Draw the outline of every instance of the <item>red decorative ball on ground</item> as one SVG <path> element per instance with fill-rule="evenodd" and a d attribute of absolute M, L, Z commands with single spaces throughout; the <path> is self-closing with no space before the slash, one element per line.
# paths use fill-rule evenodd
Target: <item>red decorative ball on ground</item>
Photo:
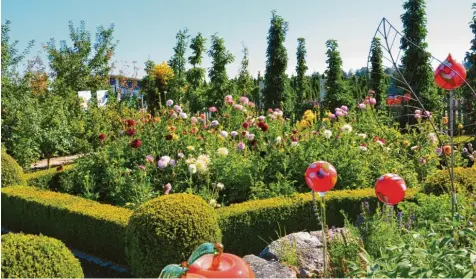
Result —
<path fill-rule="evenodd" d="M 321 193 L 325 193 L 332 189 L 335 185 L 337 181 L 337 173 L 335 167 L 329 163 L 324 161 L 316 161 L 309 166 L 306 171 L 305 175 L 305 179 L 308 187 L 317 192 Z"/>
<path fill-rule="evenodd" d="M 375 192 L 378 199 L 382 202 L 388 205 L 396 205 L 405 198 L 405 192 L 407 188 L 404 180 L 399 176 L 395 174 L 385 174 L 380 177 L 377 181 L 375 187 Z"/>
<path fill-rule="evenodd" d="M 465 83 L 466 75 L 466 71 L 463 64 L 456 62 L 452 57 L 450 53 L 447 58 L 435 71 L 435 81 L 440 88 L 448 90 L 453 90 L 458 88 Z"/>

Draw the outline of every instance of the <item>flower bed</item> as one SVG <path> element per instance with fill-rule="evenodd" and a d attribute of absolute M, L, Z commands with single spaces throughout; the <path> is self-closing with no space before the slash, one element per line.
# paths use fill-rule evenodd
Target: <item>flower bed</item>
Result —
<path fill-rule="evenodd" d="M 173 105 L 172 99 L 167 102 L 169 107 L 162 109 L 156 117 L 143 113 L 140 119 L 127 119 L 123 121 L 123 132 L 114 140 L 101 136 L 102 146 L 98 152 L 92 153 L 78 160 L 76 167 L 63 177 L 59 191 L 82 196 L 86 198 L 121 206 L 134 208 L 146 201 L 162 194 L 187 192 L 199 195 L 216 207 L 257 199 L 285 196 L 308 191 L 303 174 L 309 164 L 317 160 L 324 160 L 332 163 L 338 171 L 337 190 L 359 189 L 372 187 L 377 178 L 386 173 L 397 173 L 404 178 L 408 187 L 418 187 L 443 159 L 445 148 L 437 147 L 437 138 L 424 118 L 418 118 L 419 133 L 400 134 L 397 129 L 379 125 L 373 116 L 372 108 L 365 106 L 356 112 L 345 107 L 337 108 L 335 114 L 328 114 L 315 110 L 308 110 L 294 126 L 280 109 L 271 110 L 261 115 L 245 97 L 236 102 L 228 95 L 225 100 L 226 105 L 220 108 L 212 107 L 208 114 L 188 115 L 180 105 Z M 379 115 L 379 122 L 389 121 L 386 117 Z M 457 156 L 457 164 L 462 165 L 461 156 Z"/>

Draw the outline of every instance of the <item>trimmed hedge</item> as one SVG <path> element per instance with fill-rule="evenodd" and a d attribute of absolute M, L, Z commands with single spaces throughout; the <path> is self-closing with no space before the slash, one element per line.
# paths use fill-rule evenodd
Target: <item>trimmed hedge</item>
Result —
<path fill-rule="evenodd" d="M 38 187 L 44 189 L 49 189 L 55 191 L 62 188 L 60 182 L 61 176 L 65 173 L 74 168 L 75 164 L 71 164 L 62 166 L 62 170 L 58 171 L 56 167 L 48 169 L 29 173 L 25 173 L 25 178 L 29 186 L 33 186 Z"/>
<path fill-rule="evenodd" d="M 30 233 L 40 233 L 60 239 L 71 246 L 94 255 L 125 264 L 124 240 L 126 227 L 132 211 L 124 208 L 107 205 L 73 196 L 26 186 L 2 188 L 1 209 L 2 225 L 8 229 Z"/>
<path fill-rule="evenodd" d="M 465 168 L 459 167 L 454 169 L 454 183 L 456 191 L 463 194 L 469 194 L 476 193 L 476 165 L 471 168 Z M 433 194 L 438 195 L 451 192 L 451 183 L 450 179 L 449 170 L 445 169 L 446 170 L 440 170 L 433 175 L 428 178 L 425 184 L 424 188 L 424 192 L 428 194 L 432 193 Z"/>
<path fill-rule="evenodd" d="M 15 160 L 15 159 L 6 153 L 5 149 L 2 148 L 1 153 L 1 182 L 3 187 L 7 186 L 16 185 L 24 185 L 26 184 L 23 170 Z"/>
<path fill-rule="evenodd" d="M 229 206 L 218 210 L 220 227 L 223 235 L 223 243 L 226 250 L 230 252 L 243 256 L 247 254 L 258 254 L 268 244 L 264 241 L 270 242 L 270 239 L 276 239 L 279 223 L 279 228 L 284 229 L 288 233 L 296 232 L 306 230 L 320 230 L 320 224 L 318 224 L 313 212 L 312 194 L 298 194 L 290 198 L 276 198 L 246 202 Z M 360 189 L 358 190 L 351 190 L 331 191 L 326 196 L 326 214 L 328 226 L 342 226 L 345 221 L 340 211 L 341 210 L 348 214 L 351 219 L 361 212 L 361 203 L 367 199 L 370 206 L 375 208 L 377 202 L 374 189 Z M 406 200 L 411 200 L 417 191 L 413 189 L 408 189 L 406 195 Z M 319 196 L 316 193 L 316 199 L 319 200 Z"/>
<path fill-rule="evenodd" d="M 169 264 L 185 261 L 197 247 L 205 242 L 220 242 L 222 238 L 215 211 L 200 197 L 194 195 L 182 193 L 182 194 L 163 195 L 145 203 L 135 210 L 129 221 L 126 233 L 126 256 L 132 272 L 135 276 L 143 278 L 155 278 L 159 276 L 162 269 Z"/>
<path fill-rule="evenodd" d="M 2 236 L 1 250 L 1 278 L 84 278 L 83 271 L 80 262 L 65 245 L 64 243 L 56 239 L 44 236 L 29 235 L 8 233 Z"/>
<path fill-rule="evenodd" d="M 2 189 L 2 225 L 9 229 L 33 233 L 42 233 L 62 240 L 67 244 L 89 253 L 122 263 L 126 263 L 125 248 L 126 227 L 133 212 L 129 209 L 100 204 L 96 202 L 65 194 L 57 193 L 32 187 L 21 186 Z M 312 198 L 310 193 L 306 194 L 298 194 L 289 198 L 278 198 L 250 201 L 225 207 L 217 210 L 219 226 L 221 230 L 226 251 L 243 256 L 252 253 L 259 253 L 266 245 L 265 240 L 269 242 L 270 238 L 275 239 L 278 225 L 288 233 L 306 230 L 320 230 L 312 210 Z M 361 212 L 361 203 L 367 199 L 372 209 L 377 205 L 374 189 L 330 191 L 326 196 L 327 220 L 328 226 L 342 226 L 345 220 L 339 210 L 344 210 L 352 220 Z M 413 200 L 416 189 L 407 189 L 406 200 Z M 162 214 L 166 212 L 177 213 L 169 210 L 156 211 Z"/>

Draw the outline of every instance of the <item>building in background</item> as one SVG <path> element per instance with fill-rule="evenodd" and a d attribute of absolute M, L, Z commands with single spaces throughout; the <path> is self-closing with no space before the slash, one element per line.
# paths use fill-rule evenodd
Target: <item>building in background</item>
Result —
<path fill-rule="evenodd" d="M 141 81 L 140 79 L 127 77 L 116 75 L 109 75 L 109 84 L 112 90 L 116 93 L 118 100 L 122 100 L 126 98 L 131 98 L 134 96 L 139 96 Z"/>

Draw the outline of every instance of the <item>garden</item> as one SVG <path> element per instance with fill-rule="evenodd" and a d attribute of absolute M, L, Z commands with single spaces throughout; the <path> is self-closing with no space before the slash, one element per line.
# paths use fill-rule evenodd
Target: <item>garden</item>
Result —
<path fill-rule="evenodd" d="M 120 79 L 125 88 L 120 94 L 109 88 L 107 104 L 101 106 L 95 96 L 85 104 L 77 95 L 78 91 L 103 89 L 109 79 L 115 47 L 114 26 L 98 28 L 94 44 L 83 22 L 77 29 L 70 23 L 72 48 L 64 42 L 57 48 L 54 39 L 44 46 L 52 73 L 48 73 L 39 56 L 30 61 L 24 74 L 17 69 L 30 50 L 19 52 L 9 36 L 10 23 L 2 24 L 2 135 L 1 174 L 2 277 L 91 278 L 95 277 L 200 278 L 337 278 L 348 277 L 397 278 L 474 278 L 476 274 L 476 130 L 474 125 L 476 100 L 476 38 L 465 58 L 473 64 L 467 69 L 450 57 L 433 74 L 424 45 L 404 43 L 413 33 L 405 29 L 400 48 L 405 52 L 400 68 L 387 69 L 383 61 L 386 51 L 381 38 L 373 37 L 368 69 L 359 74 L 344 76 L 337 41 L 326 41 L 328 68 L 325 73 L 306 76 L 305 39 L 298 39 L 296 76 L 289 77 L 285 74 L 287 58 L 284 41 L 288 23 L 273 10 L 269 29 L 266 74 L 254 79 L 248 72 L 248 49 L 244 48 L 239 77 L 229 80 L 225 67 L 235 60 L 218 35 L 212 35 L 208 54 L 213 61 L 205 81 L 206 70 L 201 65 L 207 39 L 200 33 L 189 41 L 188 29 L 179 30 L 173 58 L 160 64 L 149 61 L 145 64 L 146 74 L 140 81 L 140 94 L 134 95 L 125 75 Z M 403 25 L 426 25 L 411 15 L 425 13 L 425 1 L 408 0 L 404 5 Z M 71 163 L 52 166 L 51 162 L 56 156 L 81 155 Z M 47 159 L 47 168 L 40 170 L 31 168 L 40 159 Z M 326 96 L 319 100 L 321 79 L 325 79 Z M 401 88 L 401 95 L 388 97 L 396 87 Z M 187 60 L 185 54 L 188 45 L 193 53 Z M 476 31 L 476 21 L 474 17 L 470 29 Z M 452 97 L 461 102 L 454 108 Z M 192 67 L 186 70 L 186 60 Z"/>

